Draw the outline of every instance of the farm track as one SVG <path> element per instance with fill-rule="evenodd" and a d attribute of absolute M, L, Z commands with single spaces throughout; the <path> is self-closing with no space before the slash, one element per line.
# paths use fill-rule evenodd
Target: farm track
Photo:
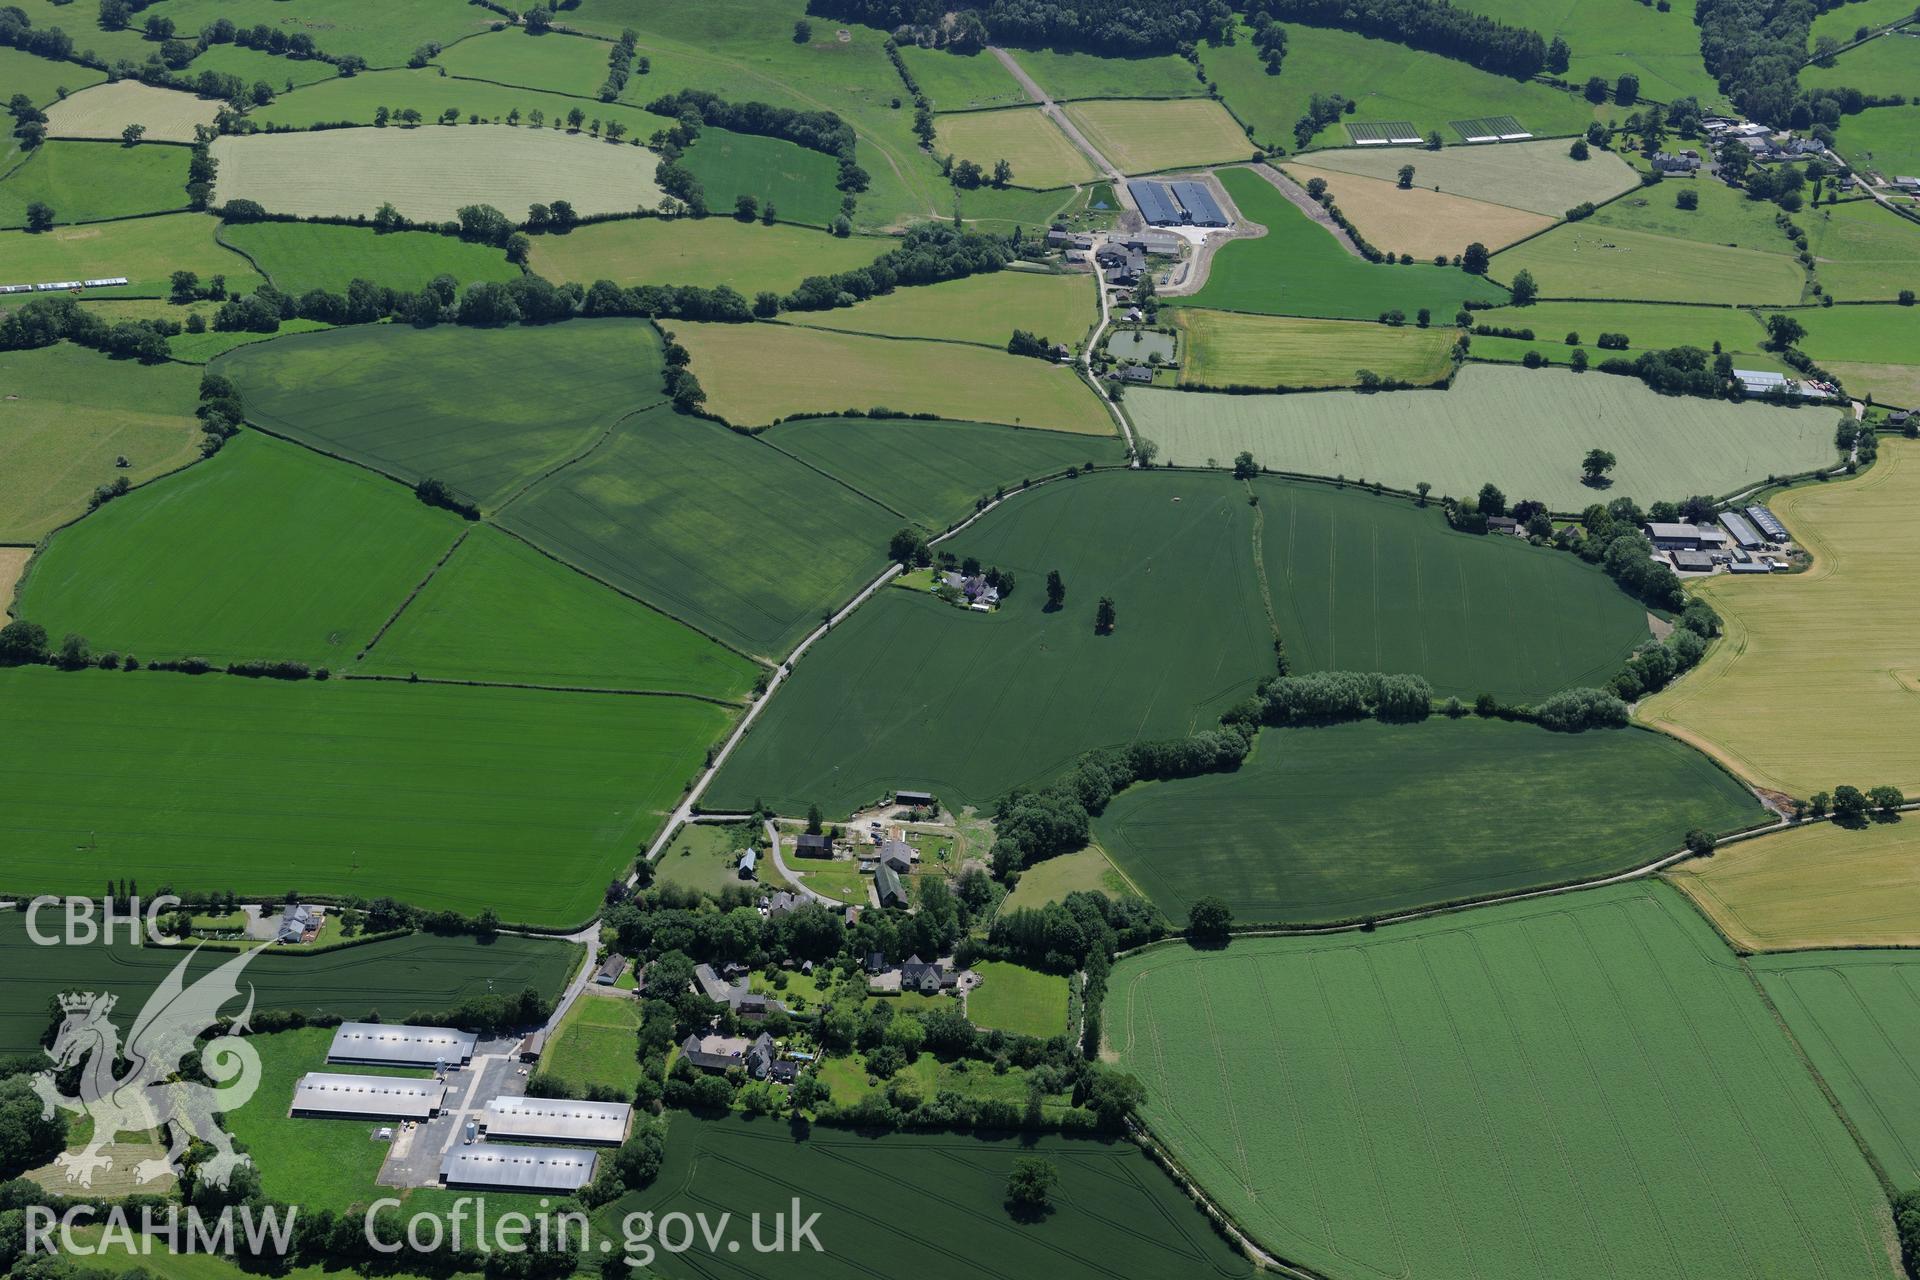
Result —
<path fill-rule="evenodd" d="M 1114 186 L 1115 196 L 1125 209 L 1129 197 L 1125 195 L 1125 176 L 1099 151 L 1058 105 L 1030 76 L 1005 49 L 990 45 L 988 49 L 1044 113 L 1059 126 L 1069 139 Z"/>
<path fill-rule="evenodd" d="M 1312 220 L 1327 229 L 1351 256 L 1364 260 L 1364 256 L 1347 231 L 1342 227 L 1292 179 L 1270 164 L 1261 163 L 1251 166 L 1252 170 L 1268 182 L 1291 203 Z"/>

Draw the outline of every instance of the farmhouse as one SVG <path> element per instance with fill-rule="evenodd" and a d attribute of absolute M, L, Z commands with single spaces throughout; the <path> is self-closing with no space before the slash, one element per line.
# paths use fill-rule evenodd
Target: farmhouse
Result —
<path fill-rule="evenodd" d="M 739 878 L 744 879 L 753 879 L 755 875 L 757 856 L 756 851 L 751 848 L 738 852 L 736 865 Z"/>
<path fill-rule="evenodd" d="M 702 963 L 695 967 L 695 981 L 702 992 L 708 998 L 718 1003 L 726 1003 L 731 986 L 718 975 L 710 964 Z"/>
<path fill-rule="evenodd" d="M 1056 229 L 1048 231 L 1045 242 L 1051 247 L 1083 251 L 1091 250 L 1093 246 L 1092 237 L 1087 234 Z"/>
<path fill-rule="evenodd" d="M 1497 533 L 1512 536 L 1518 536 L 1521 531 L 1521 526 L 1518 520 L 1511 517 L 1497 516 L 1487 518 L 1487 525 L 1489 533 Z"/>
<path fill-rule="evenodd" d="M 454 1147 L 444 1158 L 440 1170 L 441 1182 L 448 1187 L 481 1188 L 521 1191 L 575 1191 L 592 1180 L 598 1158 L 597 1153 L 558 1147 L 481 1144 L 469 1147 Z"/>
<path fill-rule="evenodd" d="M 277 931 L 275 940 L 282 944 L 298 944 L 310 940 L 317 935 L 324 923 L 324 914 L 322 910 L 291 902 L 284 909 Z"/>
<path fill-rule="evenodd" d="M 1109 373 L 1109 379 L 1137 383 L 1151 383 L 1153 379 L 1152 369 L 1142 365 L 1129 364 L 1117 367 Z"/>
<path fill-rule="evenodd" d="M 1677 153 L 1659 152 L 1652 158 L 1652 166 L 1655 172 L 1666 175 L 1694 176 L 1701 167 L 1702 160 L 1696 151 L 1688 150 Z"/>
<path fill-rule="evenodd" d="M 895 907 L 906 908 L 909 900 L 899 876 L 893 869 L 883 863 L 876 867 L 874 886 L 879 904 L 883 907 Z"/>
<path fill-rule="evenodd" d="M 771 1036 L 763 1031 L 759 1036 L 750 1041 L 743 1037 L 699 1036 L 689 1035 L 682 1045 L 682 1054 L 690 1064 L 701 1070 L 723 1072 L 736 1067 L 742 1068 L 757 1080 L 767 1078 L 774 1064 L 775 1053 Z"/>
<path fill-rule="evenodd" d="M 916 991 L 926 994 L 935 994 L 941 991 L 954 989 L 958 984 L 958 975 L 947 960 L 924 962 L 915 954 L 900 966 L 900 984 L 902 989 Z"/>
<path fill-rule="evenodd" d="M 798 897 L 783 889 L 763 899 L 760 905 L 761 909 L 767 918 L 774 919 L 792 912 L 800 905 Z"/>
<path fill-rule="evenodd" d="M 830 858 L 833 856 L 833 844 L 831 838 L 823 834 L 802 834 L 795 838 L 795 854 L 802 857 Z"/>
<path fill-rule="evenodd" d="M 901 874 L 908 874 L 919 855 L 918 851 L 905 841 L 890 838 L 882 844 L 877 855 L 880 863 Z"/>
<path fill-rule="evenodd" d="M 464 1065 L 471 1060 L 477 1038 L 474 1033 L 434 1027 L 351 1022 L 344 1023 L 337 1029 L 328 1053 L 328 1062 L 389 1066 L 435 1067 Z"/>
<path fill-rule="evenodd" d="M 598 984 L 609 986 L 614 985 L 625 971 L 628 962 L 626 957 L 617 952 L 609 955 L 596 972 L 594 981 Z"/>
<path fill-rule="evenodd" d="M 427 1119 L 437 1114 L 444 1103 L 447 1087 L 438 1081 L 362 1075 L 314 1072 L 306 1074 L 296 1084 L 290 1114 L 295 1116 Z"/>
<path fill-rule="evenodd" d="M 632 1105 L 624 1103 L 579 1101 L 569 1099 L 498 1096 L 488 1103 L 480 1122 L 488 1138 L 518 1141 L 617 1146 L 626 1138 L 631 1121 Z"/>

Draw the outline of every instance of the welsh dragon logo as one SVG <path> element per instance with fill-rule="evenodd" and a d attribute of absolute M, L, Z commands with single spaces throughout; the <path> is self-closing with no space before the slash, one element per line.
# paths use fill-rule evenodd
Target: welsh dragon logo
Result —
<path fill-rule="evenodd" d="M 251 1163 L 214 1119 L 248 1102 L 258 1087 L 261 1069 L 257 1051 L 243 1036 L 255 1004 L 250 984 L 245 1006 L 226 1031 L 200 1047 L 200 1070 L 215 1086 L 181 1078 L 182 1061 L 218 1022 L 222 1008 L 240 995 L 238 976 L 259 950 L 250 948 L 188 987 L 185 976 L 193 955 L 185 956 L 143 1007 L 124 1045 L 110 1016 L 118 1000 L 113 994 L 69 993 L 60 997 L 65 1018 L 47 1055 L 56 1063 L 33 1079 L 48 1119 L 60 1108 L 92 1119 L 89 1145 L 56 1158 L 68 1181 L 89 1188 L 97 1171 L 112 1169 L 113 1158 L 103 1150 L 120 1135 L 169 1129 L 171 1142 L 164 1157 L 139 1161 L 135 1179 L 142 1185 L 181 1171 L 180 1159 L 194 1137 L 217 1149 L 215 1155 L 198 1166 L 198 1179 L 224 1189 L 239 1166 Z M 84 1061 L 77 1097 L 59 1093 L 56 1074 Z"/>

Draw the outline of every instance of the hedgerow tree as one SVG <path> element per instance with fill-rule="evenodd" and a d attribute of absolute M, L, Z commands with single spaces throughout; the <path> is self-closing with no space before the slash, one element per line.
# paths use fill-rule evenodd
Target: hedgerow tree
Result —
<path fill-rule="evenodd" d="M 1195 946 L 1224 947 L 1229 940 L 1232 921 L 1232 912 L 1225 902 L 1216 897 L 1204 897 L 1195 901 L 1189 909 L 1186 936 Z"/>

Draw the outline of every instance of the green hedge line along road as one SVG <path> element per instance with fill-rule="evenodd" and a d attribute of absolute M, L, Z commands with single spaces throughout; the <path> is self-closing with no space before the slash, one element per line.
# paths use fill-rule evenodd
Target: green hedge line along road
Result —
<path fill-rule="evenodd" d="M 1104 1020 L 1107 1043 L 1148 1088 L 1142 1119 L 1221 1205 L 1266 1248 L 1326 1276 L 1413 1280 L 1474 1274 L 1490 1280 L 1551 1280 L 1607 1274 L 1725 1280 L 1761 1275 L 1895 1277 L 1885 1200 L 1865 1161 L 1730 952 L 1672 888 L 1642 882 L 1331 937 L 1237 939 L 1222 953 L 1165 946 L 1117 964 Z"/>
<path fill-rule="evenodd" d="M 187 891 L 392 897 L 423 907 L 474 913 L 491 905 L 509 920 L 549 926 L 575 925 L 597 914 L 605 886 L 652 837 L 732 715 L 706 701 L 352 681 L 300 682 L 149 672 L 62 672 L 36 667 L 0 672 L 0 698 L 19 711 L 21 727 L 0 741 L 0 829 L 11 877 L 46 892 L 91 894 L 110 876 Z"/>
<path fill-rule="evenodd" d="M 1240 922 L 1313 923 L 1393 914 L 1430 905 L 1609 875 L 1674 851 L 1692 827 L 1724 832 L 1767 817 L 1748 792 L 1706 757 L 1667 737 L 1635 729 L 1559 734 L 1516 722 L 1438 718 L 1418 726 L 1361 722 L 1321 728 L 1264 728 L 1249 761 L 1237 772 L 1134 786 L 1113 801 L 1095 823 L 1096 837 L 1122 871 L 1176 922 L 1199 897 L 1220 897 Z"/>

